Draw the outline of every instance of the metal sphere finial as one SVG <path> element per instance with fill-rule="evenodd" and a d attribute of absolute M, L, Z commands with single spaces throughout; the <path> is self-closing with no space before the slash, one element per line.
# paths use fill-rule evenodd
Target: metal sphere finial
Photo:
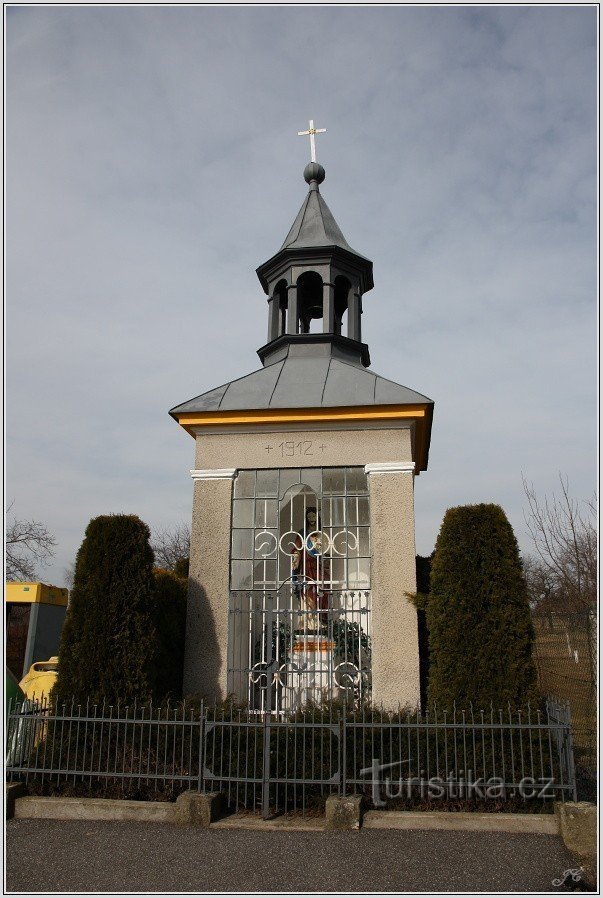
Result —
<path fill-rule="evenodd" d="M 305 181 L 309 184 L 314 181 L 320 184 L 324 181 L 326 174 L 323 166 L 316 162 L 311 162 L 306 165 L 303 173 Z"/>

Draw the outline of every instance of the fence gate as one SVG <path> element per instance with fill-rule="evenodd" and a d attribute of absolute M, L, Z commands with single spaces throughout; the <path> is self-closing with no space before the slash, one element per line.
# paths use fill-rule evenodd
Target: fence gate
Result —
<path fill-rule="evenodd" d="M 342 754 L 341 721 L 337 718 L 327 721 L 316 719 L 312 712 L 289 718 L 269 712 L 262 714 L 242 710 L 234 713 L 208 709 L 205 720 L 201 783 L 200 788 L 225 792 L 229 804 L 260 807 L 263 818 L 267 819 L 275 812 L 285 812 L 308 807 L 309 793 L 324 795 L 342 791 Z M 269 702 L 273 679 L 269 675 L 267 690 Z"/>

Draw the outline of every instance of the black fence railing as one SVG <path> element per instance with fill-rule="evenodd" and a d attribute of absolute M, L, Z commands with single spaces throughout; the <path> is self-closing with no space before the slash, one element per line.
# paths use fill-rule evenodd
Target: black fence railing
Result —
<path fill-rule="evenodd" d="M 362 792 L 371 806 L 487 807 L 529 809 L 536 802 L 577 799 L 569 707 L 548 701 L 543 709 L 431 712 L 425 715 L 405 710 L 394 712 L 367 707 L 352 710 L 344 705 L 312 706 L 288 715 L 260 714 L 229 704 L 217 707 L 195 705 L 128 707 L 67 703 L 55 706 L 45 700 L 10 704 L 7 720 L 7 779 L 23 779 L 34 792 L 173 799 L 183 790 L 223 791 L 232 809 L 261 810 L 265 817 L 275 812 L 305 811 L 321 807 L 327 795 Z"/>

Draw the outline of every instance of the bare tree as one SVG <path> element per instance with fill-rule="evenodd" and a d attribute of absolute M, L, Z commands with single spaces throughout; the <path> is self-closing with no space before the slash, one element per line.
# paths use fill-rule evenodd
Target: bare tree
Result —
<path fill-rule="evenodd" d="M 36 568 L 37 564 L 47 565 L 54 554 L 54 548 L 57 544 L 55 539 L 43 524 L 34 520 L 22 520 L 14 518 L 7 524 L 5 538 L 6 578 L 10 581 L 23 580 L 27 581 L 35 580 L 37 575 Z M 11 513 L 14 502 L 7 509 L 7 516 Z"/>
<path fill-rule="evenodd" d="M 156 566 L 171 571 L 179 571 L 183 561 L 188 561 L 190 550 L 190 529 L 184 522 L 169 528 L 164 528 L 158 531 L 152 540 L 152 545 L 155 555 Z"/>
<path fill-rule="evenodd" d="M 522 558 L 523 570 L 527 585 L 530 607 L 534 611 L 540 608 L 550 607 L 554 603 L 553 596 L 554 589 L 551 578 L 539 558 L 533 556 L 525 555 Z"/>
<path fill-rule="evenodd" d="M 570 496 L 568 480 L 560 475 L 561 494 L 550 499 L 546 497 L 542 500 L 537 497 L 533 486 L 522 477 L 528 508 L 524 517 L 533 542 L 536 555 L 525 563 L 526 574 L 533 604 L 568 611 L 588 611 L 595 608 L 597 593 L 597 556 L 596 501 L 579 502 Z"/>
<path fill-rule="evenodd" d="M 66 587 L 71 590 L 73 586 L 75 571 L 75 562 L 72 562 L 66 566 L 63 571 L 63 575 Z"/>

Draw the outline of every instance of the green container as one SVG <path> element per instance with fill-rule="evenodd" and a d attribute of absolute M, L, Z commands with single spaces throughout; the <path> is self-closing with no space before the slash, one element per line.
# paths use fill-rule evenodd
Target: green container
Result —
<path fill-rule="evenodd" d="M 25 694 L 21 689 L 15 677 L 9 669 L 5 667 L 5 718 L 8 712 L 11 701 L 15 704 L 15 702 L 23 702 L 25 699 Z"/>

